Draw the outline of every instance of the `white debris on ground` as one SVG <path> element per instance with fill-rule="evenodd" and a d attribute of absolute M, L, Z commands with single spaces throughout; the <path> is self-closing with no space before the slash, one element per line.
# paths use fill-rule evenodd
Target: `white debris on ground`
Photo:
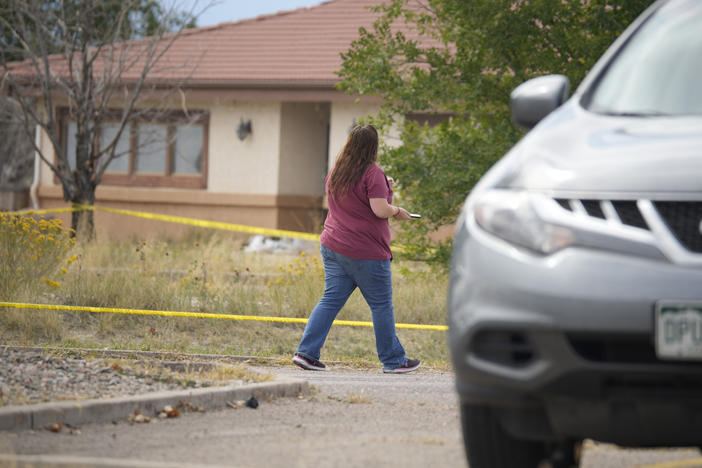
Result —
<path fill-rule="evenodd" d="M 257 235 L 250 238 L 248 243 L 244 248 L 244 252 L 257 252 L 280 253 L 298 253 L 304 251 L 309 251 L 315 248 L 316 243 L 296 238 L 286 238 L 266 237 L 261 235 Z"/>

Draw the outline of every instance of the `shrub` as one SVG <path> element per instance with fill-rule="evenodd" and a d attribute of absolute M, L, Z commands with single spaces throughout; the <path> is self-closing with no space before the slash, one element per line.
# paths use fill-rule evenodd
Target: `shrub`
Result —
<path fill-rule="evenodd" d="M 1 300 L 17 300 L 21 291 L 34 291 L 48 287 L 53 288 L 60 288 L 61 284 L 56 276 L 67 271 L 67 267 L 76 257 L 66 258 L 74 243 L 70 230 L 64 230 L 59 219 L 46 220 L 42 218 L 38 220 L 31 216 L 10 214 L 0 214 L 0 256 L 3 260 L 0 264 L 0 294 Z"/>

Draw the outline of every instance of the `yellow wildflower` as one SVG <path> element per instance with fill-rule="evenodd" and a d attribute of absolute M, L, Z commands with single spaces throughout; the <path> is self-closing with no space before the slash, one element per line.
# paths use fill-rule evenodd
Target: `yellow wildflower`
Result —
<path fill-rule="evenodd" d="M 45 277 L 42 277 L 42 281 L 46 283 L 48 285 L 55 288 L 60 288 L 61 286 L 62 285 L 58 282 Z"/>

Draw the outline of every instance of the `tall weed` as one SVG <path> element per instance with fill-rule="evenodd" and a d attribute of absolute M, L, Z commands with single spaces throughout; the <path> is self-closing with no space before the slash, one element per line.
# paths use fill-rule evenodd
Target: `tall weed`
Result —
<path fill-rule="evenodd" d="M 67 273 L 67 266 L 77 258 L 67 256 L 74 245 L 70 230 L 64 230 L 59 219 L 47 220 L 43 218 L 37 219 L 31 216 L 8 214 L 0 214 L 0 279 L 0 299 L 7 301 L 19 300 L 23 292 L 43 290 L 61 287 L 59 275 Z"/>
<path fill-rule="evenodd" d="M 324 293 L 324 277 L 318 247 L 313 244 L 306 251 L 288 254 L 250 253 L 243 251 L 241 241 L 233 237 L 216 235 L 191 237 L 181 241 L 141 240 L 98 242 L 79 245 L 70 252 L 75 261 L 67 265 L 59 288 L 52 288 L 47 295 L 43 283 L 33 285 L 27 293 L 49 303 L 107 307 L 202 312 L 208 313 L 306 318 Z M 12 315 L 12 327 L 7 327 L 10 314 L 0 311 L 4 342 L 25 344 L 32 340 L 42 344 L 104 348 L 175 351 L 255 356 L 288 356 L 293 353 L 301 336 L 304 325 L 299 324 L 76 312 L 58 312 L 64 326 L 40 333 L 21 317 L 27 310 Z M 421 263 L 395 260 L 392 265 L 396 321 L 402 323 L 445 324 L 446 274 L 434 272 Z M 324 359 L 377 361 L 373 329 L 368 327 L 357 328 L 333 327 L 324 349 Z M 409 354 L 434 362 L 447 362 L 447 349 L 444 332 L 404 330 L 398 329 L 398 334 Z M 344 320 L 371 321 L 371 313 L 361 294 L 356 290 L 337 318 Z"/>

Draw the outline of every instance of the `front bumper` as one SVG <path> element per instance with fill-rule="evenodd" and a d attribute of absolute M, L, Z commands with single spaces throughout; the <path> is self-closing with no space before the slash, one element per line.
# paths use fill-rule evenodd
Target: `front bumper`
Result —
<path fill-rule="evenodd" d="M 464 403 L 491 405 L 501 411 L 503 425 L 515 435 L 537 438 L 588 437 L 635 445 L 700 443 L 702 436 L 702 363 L 662 361 L 656 357 L 654 347 L 654 307 L 658 300 L 702 300 L 702 270 L 610 252 L 572 248 L 544 257 L 521 250 L 486 233 L 474 224 L 460 223 L 454 244 L 449 295 L 450 346 L 458 393 Z"/>

